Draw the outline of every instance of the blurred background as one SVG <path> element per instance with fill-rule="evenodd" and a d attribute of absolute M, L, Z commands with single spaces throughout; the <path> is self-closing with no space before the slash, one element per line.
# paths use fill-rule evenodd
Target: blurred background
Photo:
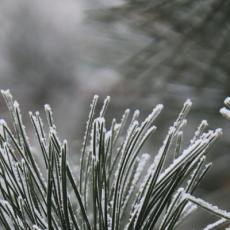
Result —
<path fill-rule="evenodd" d="M 162 142 L 170 124 L 172 124 L 184 101 L 189 97 L 193 102 L 193 108 L 188 118 L 188 123 L 185 134 L 185 148 L 200 122 L 204 119 L 208 120 L 210 128 L 223 128 L 224 134 L 209 156 L 209 160 L 215 161 L 214 165 L 201 185 L 197 194 L 221 207 L 230 209 L 230 171 L 229 167 L 230 159 L 230 123 L 220 116 L 219 111 L 225 97 L 230 95 L 230 1 L 225 0 L 70 0 L 0 0 L 0 88 L 5 89 L 9 88 L 15 97 L 21 104 L 25 123 L 28 127 L 30 132 L 31 125 L 26 111 L 42 110 L 45 103 L 50 104 L 55 112 L 54 117 L 61 137 L 69 140 L 71 151 L 78 155 L 91 100 L 94 94 L 99 94 L 101 104 L 105 95 L 110 95 L 112 99 L 108 113 L 108 120 L 111 121 L 112 117 L 119 119 L 124 109 L 140 109 L 143 117 L 147 115 L 157 103 L 165 104 L 165 108 L 157 122 L 158 130 L 145 150 L 153 154 Z M 202 219 L 199 213 L 180 229 L 199 229 L 212 219 L 202 212 Z M 0 101 L 1 117 L 7 119 L 8 114 L 2 99 Z"/>

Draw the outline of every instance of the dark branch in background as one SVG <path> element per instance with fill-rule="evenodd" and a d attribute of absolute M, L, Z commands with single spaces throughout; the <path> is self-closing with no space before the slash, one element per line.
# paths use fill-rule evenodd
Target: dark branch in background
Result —
<path fill-rule="evenodd" d="M 224 96 L 230 92 L 228 86 L 230 81 L 229 74 L 230 74 L 228 61 L 230 57 L 230 50 L 229 46 L 230 34 L 229 22 L 230 16 L 230 3 L 228 0 L 196 1 L 189 0 L 185 1 L 179 1 L 175 0 L 169 1 L 141 1 L 129 0 L 126 5 L 115 9 L 116 13 L 133 27 L 143 32 L 153 38 L 153 42 L 145 48 L 131 57 L 125 62 L 121 64 L 120 69 L 121 73 L 129 79 L 137 79 L 139 88 L 149 92 L 153 91 L 156 95 L 160 95 L 167 90 L 169 84 L 174 84 L 189 85 L 196 90 L 200 91 L 204 88 L 225 86 L 222 90 Z M 149 90 L 145 89 L 148 84 Z M 221 73 L 221 78 L 217 73 Z M 135 88 L 135 84 L 130 87 Z"/>

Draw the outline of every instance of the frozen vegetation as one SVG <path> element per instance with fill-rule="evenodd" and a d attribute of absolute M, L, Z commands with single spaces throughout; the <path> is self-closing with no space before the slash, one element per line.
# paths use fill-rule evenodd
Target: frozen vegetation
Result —
<path fill-rule="evenodd" d="M 80 174 L 74 174 L 73 169 L 68 162 L 68 143 L 59 139 L 57 128 L 54 123 L 53 114 L 50 106 L 45 104 L 45 112 L 48 121 L 44 123 L 38 112 L 29 113 L 40 148 L 40 162 L 36 162 L 23 122 L 19 106 L 8 90 L 2 92 L 13 121 L 12 129 L 2 119 L 0 123 L 0 180 L 1 184 L 0 189 L 1 194 L 0 207 L 0 221 L 3 228 L 9 230 L 23 230 L 27 229 L 36 230 L 57 230 L 61 229 L 100 230 L 146 230 L 156 229 L 163 230 L 176 229 L 191 214 L 198 209 L 202 209 L 215 216 L 217 221 L 206 226 L 203 230 L 217 229 L 222 226 L 228 227 L 230 223 L 230 213 L 194 195 L 195 190 L 213 163 L 206 162 L 206 156 L 213 145 L 222 134 L 222 129 L 207 130 L 208 125 L 206 121 L 202 121 L 187 147 L 183 151 L 183 131 L 187 123 L 186 118 L 192 105 L 190 100 L 186 101 L 176 120 L 169 129 L 165 139 L 152 161 L 151 154 L 145 153 L 142 149 L 145 143 L 157 130 L 155 121 L 163 109 L 163 105 L 157 105 L 143 121 L 139 120 L 140 111 L 136 110 L 132 115 L 130 110 L 125 110 L 120 121 L 112 120 L 110 125 L 105 119 L 106 111 L 110 101 L 110 97 L 106 98 L 97 116 L 96 110 L 99 97 L 95 96 L 91 105 L 81 151 Z M 223 108 L 220 112 L 229 119 L 230 117 L 228 108 Z M 228 97 L 225 101 L 225 105 L 229 107 L 230 101 Z M 44 166 L 44 170 L 39 169 L 40 164 Z"/>

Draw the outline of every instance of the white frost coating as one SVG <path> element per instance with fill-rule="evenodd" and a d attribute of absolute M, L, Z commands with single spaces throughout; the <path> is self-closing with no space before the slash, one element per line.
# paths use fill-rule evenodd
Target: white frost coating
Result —
<path fill-rule="evenodd" d="M 230 107 L 230 97 L 228 97 L 224 100 L 224 104 L 229 107 Z"/>
<path fill-rule="evenodd" d="M 140 159 L 137 167 L 133 178 L 132 183 L 129 190 L 125 200 L 124 202 L 124 206 L 126 206 L 128 202 L 129 198 L 138 182 L 146 164 L 151 157 L 150 156 L 148 153 L 144 153 L 143 155 L 142 153 L 141 159 Z"/>
<path fill-rule="evenodd" d="M 12 214 L 13 212 L 14 214 L 13 209 L 11 205 L 8 201 L 4 200 L 0 200 L 0 202 L 4 207 L 5 205 L 5 208 L 9 209 L 9 210 Z"/>
<path fill-rule="evenodd" d="M 0 119 L 0 133 L 3 137 L 4 133 L 3 130 L 3 126 L 6 126 L 7 125 L 5 121 L 6 120 Z"/>
<path fill-rule="evenodd" d="M 115 123 L 114 128 L 114 130 L 115 136 L 119 134 L 119 130 L 121 129 L 121 124 L 119 124 Z"/>
<path fill-rule="evenodd" d="M 112 135 L 112 131 L 110 130 L 108 130 L 105 134 L 105 142 L 109 141 L 108 140 L 111 136 Z"/>
<path fill-rule="evenodd" d="M 194 143 L 196 139 L 198 139 L 199 136 L 203 134 L 204 130 L 208 127 L 208 122 L 206 120 L 202 120 L 200 124 L 195 132 L 194 136 L 190 142 L 192 144 Z"/>
<path fill-rule="evenodd" d="M 99 117 L 95 119 L 94 122 L 98 122 L 100 125 L 104 123 L 105 123 L 105 118 L 103 117 Z"/>
<path fill-rule="evenodd" d="M 140 110 L 135 110 L 132 117 L 130 124 L 131 124 L 136 120 L 137 120 L 140 114 Z"/>
<path fill-rule="evenodd" d="M 179 188 L 173 196 L 172 201 L 170 203 L 169 207 L 168 207 L 166 212 L 161 223 L 161 227 L 159 228 L 163 229 L 162 228 L 165 224 L 166 221 L 169 217 L 173 210 L 177 207 L 177 203 L 181 201 L 181 193 L 185 192 L 184 191 L 184 188 Z"/>
<path fill-rule="evenodd" d="M 154 111 L 158 111 L 163 109 L 164 108 L 163 104 L 158 104 L 158 106 L 157 104 L 153 110 L 153 114 L 154 113 L 156 113 Z"/>
<path fill-rule="evenodd" d="M 179 163 L 183 161 L 191 154 L 193 154 L 191 153 L 202 145 L 208 144 L 206 142 L 201 140 L 197 140 L 196 142 L 185 150 L 183 152 L 179 157 L 175 159 L 171 165 L 166 169 L 165 170 L 165 171 L 161 173 L 158 179 L 158 181 L 162 180 L 168 173 L 172 172 Z"/>
<path fill-rule="evenodd" d="M 190 201 L 212 213 L 216 215 L 227 219 L 230 220 L 230 213 L 217 207 L 218 206 L 215 206 L 199 198 L 197 198 L 190 194 L 186 193 L 183 194 L 184 199 L 190 200 Z"/>
<path fill-rule="evenodd" d="M 189 107 L 193 106 L 192 105 L 192 103 L 191 99 L 187 99 L 184 104 L 184 106 Z"/>
<path fill-rule="evenodd" d="M 9 205 L 9 202 L 5 200 L 1 199 L 0 202 L 1 204 L 5 206 Z"/>
<path fill-rule="evenodd" d="M 154 121 L 158 116 L 162 110 L 164 106 L 161 104 L 160 104 L 156 105 L 156 106 L 152 111 L 152 113 L 148 116 L 146 120 L 148 121 L 146 122 L 150 122 L 150 123 Z"/>
<path fill-rule="evenodd" d="M 197 209 L 197 205 L 192 204 L 194 203 L 188 202 L 185 207 L 182 215 L 185 217 L 187 216 Z"/>
<path fill-rule="evenodd" d="M 40 220 L 46 227 L 47 229 L 47 225 L 48 225 L 46 221 L 47 221 L 46 217 L 43 216 L 39 213 L 41 212 L 37 212 L 39 211 L 35 208 L 34 210 L 36 215 Z"/>
<path fill-rule="evenodd" d="M 188 155 L 193 155 L 196 151 L 202 147 L 203 148 L 207 148 L 211 142 L 222 134 L 222 130 L 221 129 L 217 129 L 214 131 L 209 131 L 208 133 L 204 133 L 201 138 L 195 141 L 194 144 L 190 145 L 187 149 L 186 148 L 183 152 L 179 157 L 175 159 L 171 165 L 162 173 L 160 175 L 158 179 L 158 181 L 159 181 L 165 177 L 166 175 L 175 170 L 176 167 L 182 162 L 190 156 Z"/>
<path fill-rule="evenodd" d="M 6 121 L 4 119 L 0 119 L 0 124 L 1 126 L 6 125 Z"/>
<path fill-rule="evenodd" d="M 25 178 L 22 178 L 22 183 L 21 183 L 21 180 L 20 182 L 18 171 L 19 171 L 20 163 L 18 162 L 14 163 L 12 165 L 12 171 L 16 180 L 12 180 L 12 184 L 13 182 L 15 185 L 15 187 L 19 187 L 22 188 L 23 184 L 22 184 L 23 183 Z M 14 162 L 12 158 L 12 156 L 10 156 L 10 161 L 13 162 Z M 15 181 L 19 182 L 18 183 L 18 185 L 14 183 L 16 182 Z"/>
<path fill-rule="evenodd" d="M 140 161 L 140 167 L 142 167 L 144 162 L 151 158 L 149 153 L 143 153 L 141 157 L 142 159 Z"/>
<path fill-rule="evenodd" d="M 215 132 L 217 136 L 221 136 L 223 134 L 223 130 L 220 128 L 219 128 L 215 130 Z"/>
<path fill-rule="evenodd" d="M 112 228 L 112 219 L 109 213 L 108 213 L 107 217 L 108 229 L 109 230 L 113 229 Z"/>
<path fill-rule="evenodd" d="M 93 100 L 90 106 L 90 111 L 88 117 L 88 119 L 86 123 L 85 133 L 84 134 L 82 146 L 81 153 L 81 164 L 82 166 L 83 159 L 83 155 L 86 148 L 88 137 L 90 126 L 89 128 L 91 121 L 92 117 L 93 118 L 95 107 L 96 107 L 99 96 L 98 95 L 94 95 Z M 93 129 L 92 128 L 90 136 L 92 137 L 92 133 Z M 91 143 L 90 144 L 91 146 Z"/>
<path fill-rule="evenodd" d="M 19 103 L 16 101 L 15 100 L 13 104 L 14 108 L 19 108 Z"/>
<path fill-rule="evenodd" d="M 194 203 L 188 202 L 185 206 L 180 218 L 178 222 L 179 223 L 183 221 L 183 219 L 184 219 L 190 215 L 192 213 L 197 210 L 197 205 L 192 204 Z"/>
<path fill-rule="evenodd" d="M 213 138 L 214 137 L 218 137 L 222 135 L 222 133 L 223 133 L 221 128 L 216 129 L 215 131 L 211 130 L 209 132 L 202 134 L 201 138 L 202 140 L 209 139 L 209 140 Z"/>
<path fill-rule="evenodd" d="M 17 223 L 23 230 L 24 226 L 22 220 L 17 216 Z"/>
<path fill-rule="evenodd" d="M 149 168 L 148 168 L 146 177 L 144 179 L 143 183 L 140 188 L 143 188 L 147 182 L 148 178 L 155 173 L 155 169 L 159 162 L 162 154 L 162 152 L 165 146 L 169 136 L 170 135 L 174 132 L 175 132 L 175 128 L 174 127 L 170 127 L 169 130 L 168 134 L 164 141 L 163 140 L 163 144 L 156 155 L 153 162 Z"/>
<path fill-rule="evenodd" d="M 33 230 L 43 230 L 41 228 L 36 225 L 34 225 L 32 226 Z"/>
<path fill-rule="evenodd" d="M 97 122 L 98 126 L 98 129 L 97 130 L 99 131 L 98 134 L 99 134 L 101 127 L 103 124 L 103 128 L 102 132 L 106 133 L 105 124 L 105 118 L 103 117 L 99 117 L 95 119 L 94 122 Z"/>
<path fill-rule="evenodd" d="M 109 97 L 108 95 L 104 101 L 102 108 L 100 112 L 100 117 L 102 117 L 111 99 L 110 95 Z"/>
<path fill-rule="evenodd" d="M 225 118 L 230 119 L 230 110 L 224 107 L 220 109 L 220 112 Z"/>
<path fill-rule="evenodd" d="M 184 104 L 183 106 L 182 113 L 180 115 L 186 116 L 188 113 L 192 105 L 192 101 L 189 99 L 187 99 Z"/>
<path fill-rule="evenodd" d="M 222 218 L 217 221 L 213 223 L 206 226 L 203 230 L 212 230 L 217 229 L 215 228 L 225 223 L 226 221 L 226 219 Z"/>
<path fill-rule="evenodd" d="M 187 119 L 184 119 L 179 122 L 173 125 L 177 128 L 178 131 L 181 131 L 184 127 L 184 125 L 185 127 L 187 123 Z"/>
<path fill-rule="evenodd" d="M 192 103 L 190 99 L 187 99 L 184 104 L 182 109 L 179 115 L 178 116 L 177 120 L 174 122 L 174 127 L 178 127 L 182 121 L 187 115 L 189 112 L 192 105 Z"/>
<path fill-rule="evenodd" d="M 57 135 L 57 133 L 55 127 L 50 127 L 49 130 L 50 135 L 53 135 L 51 134 L 56 135 Z"/>
<path fill-rule="evenodd" d="M 143 137 L 144 133 L 148 130 L 149 127 L 152 123 L 157 117 L 160 113 L 163 107 L 164 106 L 160 104 L 156 106 L 152 111 L 141 124 L 141 126 L 140 126 L 138 131 L 142 129 L 143 129 L 142 132 L 141 136 L 139 137 Z M 134 120 L 135 119 L 132 119 L 132 123 Z"/>
<path fill-rule="evenodd" d="M 99 97 L 96 93 L 93 98 L 93 100 L 98 100 Z"/>
<path fill-rule="evenodd" d="M 142 191 L 150 176 L 155 172 L 156 164 L 159 160 L 159 156 L 156 156 L 155 155 L 154 161 L 150 166 L 147 171 L 147 174 L 144 178 L 143 182 L 140 187 L 140 191 Z M 159 155 L 159 153 L 157 154 Z"/>
<path fill-rule="evenodd" d="M 49 104 L 45 104 L 44 106 L 45 110 L 51 112 L 52 114 L 52 110 Z"/>
<path fill-rule="evenodd" d="M 126 109 L 122 116 L 121 120 L 119 124 L 115 124 L 114 131 L 115 131 L 115 135 L 114 139 L 117 140 L 119 138 L 119 134 L 122 132 L 125 125 L 127 121 L 128 117 L 130 113 L 130 109 Z"/>
<path fill-rule="evenodd" d="M 140 113 L 140 110 L 135 110 L 134 112 L 133 119 L 135 120 L 139 117 Z"/>
<path fill-rule="evenodd" d="M 126 109 L 124 113 L 124 115 L 130 113 L 130 109 Z"/>
<path fill-rule="evenodd" d="M 105 121 L 104 117 L 99 117 L 95 119 L 94 119 L 92 127 L 94 128 L 91 129 L 90 138 L 91 136 L 90 145 L 91 147 L 90 148 L 95 151 L 95 155 L 92 155 L 92 158 L 98 162 L 99 158 L 98 159 L 99 155 L 99 139 L 100 133 L 99 133 L 100 131 L 99 130 L 101 129 L 101 125 L 105 123 Z M 103 132 L 106 132 L 105 127 L 104 128 Z M 96 133 L 96 137 L 94 137 L 94 133 Z M 94 142 L 95 139 L 95 144 Z M 96 128 L 95 126 L 96 124 Z M 95 145 L 95 149 L 94 147 Z"/>
<path fill-rule="evenodd" d="M 204 126 L 208 126 L 208 124 L 207 120 L 202 120 L 201 124 Z"/>
<path fill-rule="evenodd" d="M 5 90 L 1 90 L 1 94 L 7 97 L 12 99 L 12 94 L 11 94 L 9 89 Z"/>
<path fill-rule="evenodd" d="M 129 128 L 127 132 L 126 139 L 125 139 L 123 147 L 121 153 L 121 157 L 119 163 L 119 164 L 115 173 L 115 177 L 117 180 L 118 174 L 121 168 L 122 162 L 124 160 L 124 156 L 127 145 L 135 129 L 138 125 L 138 121 L 134 121 Z"/>
<path fill-rule="evenodd" d="M 105 105 L 110 102 L 111 98 L 110 96 L 107 96 L 105 100 L 104 101 L 104 105 Z"/>
<path fill-rule="evenodd" d="M 130 109 L 126 109 L 123 115 L 122 116 L 120 124 L 120 129 L 118 130 L 122 130 L 124 127 L 128 117 L 130 113 Z"/>
<path fill-rule="evenodd" d="M 37 131 L 37 135 L 40 140 L 44 145 L 45 147 L 46 145 L 46 141 L 44 137 L 43 139 L 43 134 L 45 137 L 45 133 L 43 131 L 42 133 L 43 126 L 42 121 L 40 124 L 39 119 L 40 119 L 39 114 L 35 114 L 37 115 L 35 117 L 32 112 L 29 112 L 31 120 L 33 120 L 35 126 Z"/>
<path fill-rule="evenodd" d="M 64 139 L 63 142 L 63 146 L 66 145 L 67 147 L 67 143 L 68 144 L 66 139 Z"/>
<path fill-rule="evenodd" d="M 137 141 L 137 147 L 136 145 L 134 152 L 135 152 L 134 156 L 138 151 L 149 136 L 150 135 L 154 132 L 155 132 L 157 128 L 156 126 L 153 126 L 149 128 L 144 134 L 141 139 L 142 140 Z M 138 128 L 137 129 L 139 132 Z"/>
<path fill-rule="evenodd" d="M 133 209 L 134 210 L 132 214 L 131 213 L 131 218 L 134 218 L 134 215 L 139 212 L 142 206 L 145 199 L 146 192 L 148 191 L 150 184 L 150 182 L 152 177 L 155 173 L 156 167 L 158 164 L 162 155 L 164 148 L 167 142 L 170 135 L 172 135 L 175 131 L 175 127 L 170 127 L 169 130 L 168 134 L 164 141 L 162 146 L 159 150 L 156 156 L 155 157 L 153 162 L 148 169 L 147 174 L 144 179 L 142 184 L 140 185 L 139 194 L 143 193 L 144 191 L 144 195 L 141 198 L 140 200 L 140 197 L 137 197 L 137 201 Z M 143 190 L 145 186 L 145 191 Z M 147 183 L 147 187 L 146 185 Z M 127 230 L 127 227 L 126 228 Z"/>
<path fill-rule="evenodd" d="M 194 169 L 190 176 L 190 178 L 187 182 L 186 185 L 187 183 L 187 189 L 189 187 L 191 183 L 194 178 L 195 174 L 196 174 L 198 169 L 200 168 L 198 167 Z M 206 157 L 207 156 L 202 156 L 200 159 L 198 164 L 200 165 L 201 163 L 205 161 Z M 206 170 L 207 166 L 207 164 L 205 168 Z"/>
<path fill-rule="evenodd" d="M 29 147 L 30 148 L 31 148 L 29 140 L 29 137 L 27 136 L 26 129 L 23 123 L 22 118 L 21 112 L 20 111 L 19 104 L 16 100 L 13 102 L 14 112 L 13 110 L 14 114 L 14 119 L 17 126 L 21 126 L 22 130 L 22 134 L 20 134 L 20 138 L 23 138 L 23 134 L 24 136 L 26 141 Z M 18 117 L 17 115 L 18 113 Z"/>
<path fill-rule="evenodd" d="M 106 97 L 106 101 L 110 102 L 111 98 L 112 97 L 108 96 Z"/>

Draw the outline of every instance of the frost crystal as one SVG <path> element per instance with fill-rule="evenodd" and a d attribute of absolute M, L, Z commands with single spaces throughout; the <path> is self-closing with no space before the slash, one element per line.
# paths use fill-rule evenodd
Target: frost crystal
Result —
<path fill-rule="evenodd" d="M 214 230 L 219 226 L 225 223 L 226 221 L 226 219 L 222 218 L 217 221 L 213 223 L 206 226 L 203 230 Z"/>
<path fill-rule="evenodd" d="M 209 212 L 226 219 L 230 220 L 230 212 L 228 212 L 224 210 L 222 210 L 216 206 L 213 205 L 199 198 L 197 198 L 187 193 L 184 193 L 183 196 L 184 199 L 188 199 L 189 200 L 195 204 L 208 211 L 209 211 Z"/>
<path fill-rule="evenodd" d="M 220 109 L 220 112 L 225 118 L 230 119 L 230 110 L 224 107 Z"/>
<path fill-rule="evenodd" d="M 230 97 L 227 97 L 224 101 L 224 103 L 226 106 L 230 108 Z"/>

